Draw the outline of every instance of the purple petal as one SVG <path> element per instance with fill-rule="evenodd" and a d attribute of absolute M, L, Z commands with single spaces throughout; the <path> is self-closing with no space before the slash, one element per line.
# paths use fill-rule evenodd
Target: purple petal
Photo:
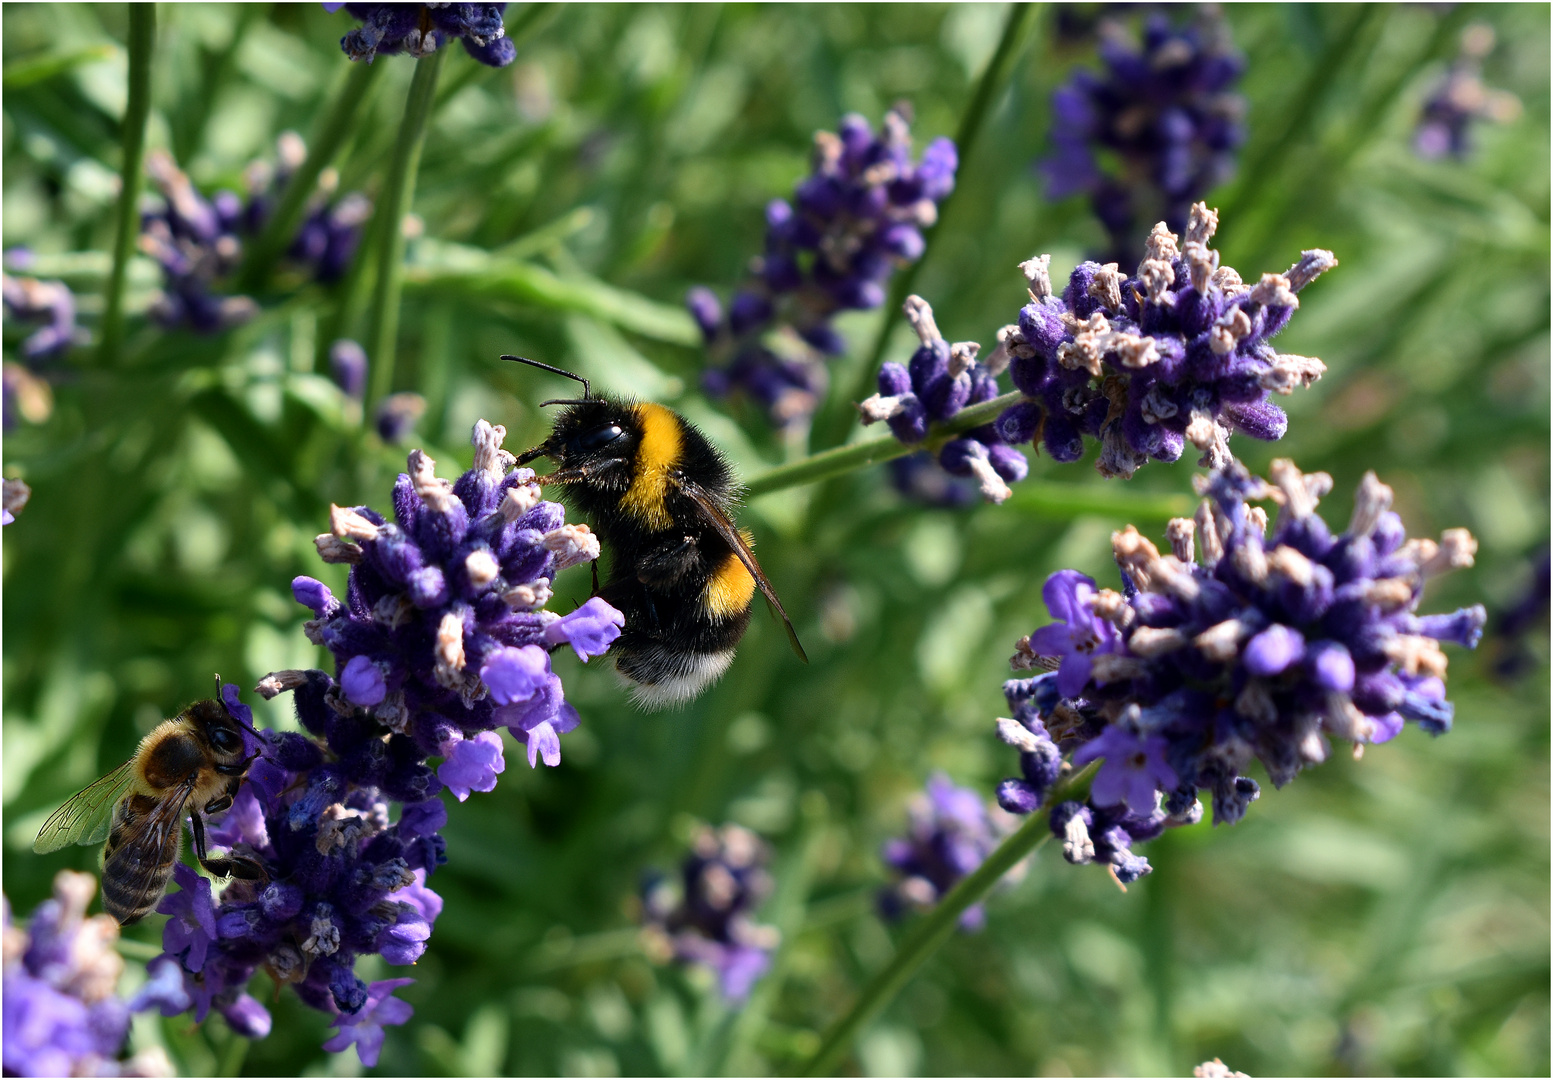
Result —
<path fill-rule="evenodd" d="M 489 792 L 496 786 L 496 778 L 505 768 L 501 738 L 496 732 L 484 731 L 471 738 L 456 742 L 451 748 L 446 759 L 437 769 L 437 777 L 455 796 L 460 802 L 465 801 L 472 791 Z"/>
<path fill-rule="evenodd" d="M 1064 697 L 1070 698 L 1078 696 L 1089 680 L 1093 667 L 1093 662 L 1088 654 L 1073 652 L 1063 657 L 1057 675 L 1057 686 L 1060 694 Z"/>
<path fill-rule="evenodd" d="M 561 760 L 559 735 L 549 722 L 543 722 L 523 732 L 513 731 L 514 735 L 527 745 L 530 768 L 536 768 L 538 760 L 542 757 L 546 765 L 552 767 L 558 766 Z"/>
<path fill-rule="evenodd" d="M 1307 649 L 1306 662 L 1317 684 L 1325 689 L 1348 693 L 1353 690 L 1355 679 L 1355 669 L 1352 657 L 1347 648 L 1337 642 L 1321 641 Z"/>
<path fill-rule="evenodd" d="M 535 694 L 548 688 L 551 676 L 549 655 L 541 648 L 533 644 L 520 647 L 505 647 L 493 650 L 482 667 L 480 673 L 494 700 L 501 705 L 530 700 Z"/>
<path fill-rule="evenodd" d="M 604 655 L 611 643 L 619 637 L 624 623 L 624 615 L 600 597 L 593 597 L 576 610 L 553 623 L 545 631 L 545 642 L 554 645 L 565 643 L 571 645 L 579 658 L 585 663 L 590 657 Z"/>
<path fill-rule="evenodd" d="M 382 702 L 387 692 L 383 671 L 365 655 L 357 655 L 349 660 L 340 675 L 340 686 L 345 696 L 351 703 L 364 707 L 372 707 Z"/>
<path fill-rule="evenodd" d="M 1056 571 L 1049 576 L 1042 590 L 1043 599 L 1052 617 L 1074 626 L 1087 626 L 1093 618 L 1092 613 L 1081 602 L 1095 591 L 1095 580 L 1070 569 Z"/>
<path fill-rule="evenodd" d="M 1270 677 L 1281 673 L 1304 656 L 1305 648 L 1304 636 L 1298 631 L 1280 624 L 1274 624 L 1256 635 L 1248 642 L 1243 653 L 1244 666 L 1253 676 Z"/>

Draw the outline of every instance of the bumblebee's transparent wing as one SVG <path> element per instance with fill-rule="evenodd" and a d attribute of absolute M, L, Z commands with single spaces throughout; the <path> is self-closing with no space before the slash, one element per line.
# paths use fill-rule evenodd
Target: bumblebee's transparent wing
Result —
<path fill-rule="evenodd" d="M 800 660 L 808 664 L 808 659 L 791 621 L 747 543 L 730 518 L 706 492 L 696 485 L 687 483 L 682 485 L 683 490 L 699 507 L 705 520 L 712 525 L 732 549 L 750 573 L 761 592 L 782 619 L 791 647 Z"/>
<path fill-rule="evenodd" d="M 33 846 L 35 853 L 48 853 L 72 844 L 102 844 L 111 829 L 113 810 L 134 785 L 133 759 L 74 795 L 45 821 Z"/>
<path fill-rule="evenodd" d="M 131 814 L 121 835 L 120 841 L 106 861 L 103 872 L 105 904 L 111 887 L 116 902 L 133 911 L 153 905 L 160 897 L 179 855 L 184 811 L 197 783 L 197 776 L 190 776 L 186 781 L 164 791 L 153 808 L 142 815 Z"/>

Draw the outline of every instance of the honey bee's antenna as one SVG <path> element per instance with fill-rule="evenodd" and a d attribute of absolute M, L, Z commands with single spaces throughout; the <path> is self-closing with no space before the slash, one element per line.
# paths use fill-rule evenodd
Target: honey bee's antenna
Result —
<path fill-rule="evenodd" d="M 541 407 L 557 404 L 582 404 L 591 401 L 591 388 L 588 380 L 577 374 L 539 361 L 507 354 L 503 354 L 500 359 L 524 364 L 554 373 L 581 383 L 584 389 L 584 395 L 582 399 L 551 399 L 540 403 Z"/>

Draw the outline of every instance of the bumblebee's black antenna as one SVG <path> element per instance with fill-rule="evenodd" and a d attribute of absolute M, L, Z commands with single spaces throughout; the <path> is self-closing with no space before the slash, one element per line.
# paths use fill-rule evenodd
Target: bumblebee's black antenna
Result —
<path fill-rule="evenodd" d="M 541 407 L 556 404 L 582 404 L 591 400 L 591 389 L 588 379 L 566 370 L 534 360 L 507 354 L 503 354 L 500 359 L 524 364 L 548 371 L 579 382 L 584 386 L 584 397 L 580 399 L 552 399 L 540 403 Z"/>

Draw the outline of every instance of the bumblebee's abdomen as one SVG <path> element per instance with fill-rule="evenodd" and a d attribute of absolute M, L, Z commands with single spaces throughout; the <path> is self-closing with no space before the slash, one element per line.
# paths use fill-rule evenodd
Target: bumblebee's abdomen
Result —
<path fill-rule="evenodd" d="M 135 823 L 155 809 L 158 801 L 146 795 L 131 795 L 116 811 L 114 825 L 104 849 L 104 862 L 101 881 L 103 909 L 122 925 L 130 925 L 151 913 L 165 891 L 178 857 L 181 840 L 181 820 L 175 819 L 170 845 L 140 845 L 123 843 L 123 838 Z"/>
<path fill-rule="evenodd" d="M 702 607 L 711 619 L 724 619 L 749 610 L 756 585 L 755 580 L 736 553 L 730 551 L 713 570 L 707 581 L 702 598 Z"/>
<path fill-rule="evenodd" d="M 601 596 L 625 614 L 625 627 L 610 651 L 619 673 L 633 684 L 633 695 L 641 705 L 654 706 L 678 704 L 692 699 L 726 671 L 751 618 L 749 595 L 725 614 L 714 614 L 710 609 L 707 589 L 682 597 L 653 593 L 630 581 L 616 581 L 601 591 Z"/>

